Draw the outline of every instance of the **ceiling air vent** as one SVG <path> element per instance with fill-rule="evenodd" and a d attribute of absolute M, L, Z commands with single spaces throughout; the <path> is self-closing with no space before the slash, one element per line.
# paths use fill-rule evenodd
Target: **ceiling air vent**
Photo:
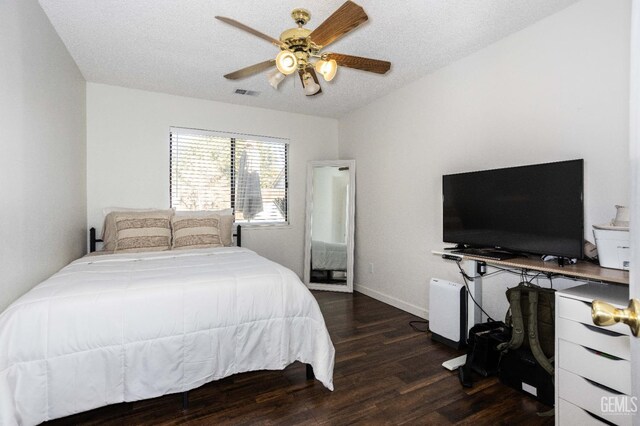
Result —
<path fill-rule="evenodd" d="M 259 91 L 255 91 L 244 89 L 236 89 L 234 93 L 240 95 L 254 96 L 258 96 L 260 93 Z"/>

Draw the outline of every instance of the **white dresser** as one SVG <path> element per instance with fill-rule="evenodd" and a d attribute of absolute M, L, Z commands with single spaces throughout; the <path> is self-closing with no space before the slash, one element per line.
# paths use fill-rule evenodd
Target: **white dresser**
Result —
<path fill-rule="evenodd" d="M 591 302 L 596 299 L 605 301 L 617 307 L 626 307 L 629 299 L 627 285 L 586 284 L 556 292 L 555 394 L 556 402 L 556 425 L 595 425 L 608 424 L 601 420 L 618 425 L 632 425 L 632 416 L 629 412 L 634 410 L 637 402 L 628 397 L 631 393 L 630 332 L 628 325 L 618 324 L 611 327 L 599 327 L 594 325 L 591 319 Z"/>

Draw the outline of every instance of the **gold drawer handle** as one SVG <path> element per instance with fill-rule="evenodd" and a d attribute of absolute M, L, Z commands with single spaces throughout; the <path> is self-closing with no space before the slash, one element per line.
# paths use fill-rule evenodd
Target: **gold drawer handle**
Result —
<path fill-rule="evenodd" d="M 592 319 L 594 324 L 600 326 L 610 326 L 619 323 L 627 324 L 630 328 L 633 335 L 637 337 L 640 331 L 640 302 L 636 299 L 631 299 L 629 302 L 629 306 L 625 309 L 620 309 L 616 308 L 610 304 L 599 300 L 594 300 L 592 304 Z"/>

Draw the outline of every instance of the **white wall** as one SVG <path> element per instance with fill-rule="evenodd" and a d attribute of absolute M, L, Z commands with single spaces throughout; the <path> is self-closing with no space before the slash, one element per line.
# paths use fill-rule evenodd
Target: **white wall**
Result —
<path fill-rule="evenodd" d="M 85 101 L 85 81 L 36 0 L 9 0 L 0 2 L 0 54 L 0 128 L 2 132 L 2 145 L 0 157 L 0 303 L 0 311 L 19 296 L 66 264 L 84 253 L 86 237 Z"/>
<path fill-rule="evenodd" d="M 585 160 L 585 235 L 592 241 L 591 224 L 608 222 L 615 214 L 614 204 L 628 204 L 629 158 L 628 145 L 630 0 L 583 0 L 568 8 L 342 118 L 339 129 L 341 158 L 355 158 L 358 164 L 356 213 L 356 289 L 420 315 L 427 316 L 429 279 L 435 277 L 461 282 L 455 265 L 429 253 L 442 247 L 441 175 L 450 173 L 580 158 Z M 517 284 L 517 278 L 501 277 L 485 279 L 485 299 L 490 315 L 504 316 L 504 290 L 507 284 Z M 374 263 L 374 274 L 369 273 L 369 263 Z"/>
<path fill-rule="evenodd" d="M 87 83 L 87 207 L 88 225 L 102 229 L 102 209 L 109 206 L 130 207 L 169 207 L 169 130 L 171 126 L 289 138 L 289 195 L 290 227 L 243 228 L 243 245 L 256 251 L 266 257 L 283 264 L 302 276 L 306 174 L 306 165 L 309 160 L 336 159 L 338 151 L 337 120 L 242 106 L 129 89 L 99 84 Z"/>

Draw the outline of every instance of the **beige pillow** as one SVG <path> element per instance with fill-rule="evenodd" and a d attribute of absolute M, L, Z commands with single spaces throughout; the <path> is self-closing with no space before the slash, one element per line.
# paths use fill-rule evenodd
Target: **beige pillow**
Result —
<path fill-rule="evenodd" d="M 233 227 L 235 220 L 235 215 L 226 215 L 224 216 L 220 216 L 220 228 L 221 240 L 224 246 L 228 247 L 233 245 Z"/>
<path fill-rule="evenodd" d="M 157 212 L 116 212 L 114 216 L 116 231 L 115 252 L 163 251 L 171 249 L 171 211 L 161 211 Z"/>
<path fill-rule="evenodd" d="M 224 246 L 228 247 L 233 245 L 233 225 L 235 221 L 235 218 L 233 214 L 233 210 L 229 208 L 215 211 L 176 211 L 175 214 L 178 217 L 205 217 L 214 214 L 220 215 L 219 232 L 221 241 Z"/>
<path fill-rule="evenodd" d="M 190 216 L 174 215 L 171 220 L 173 232 L 173 249 L 181 249 L 219 247 L 223 246 L 219 230 L 220 222 L 220 216 L 216 214 L 208 214 L 210 215 Z"/>
<path fill-rule="evenodd" d="M 116 246 L 117 232 L 115 218 L 117 214 L 126 214 L 131 213 L 135 214 L 140 213 L 155 213 L 159 212 L 173 214 L 175 210 L 171 209 L 144 209 L 122 208 L 117 207 L 113 208 L 107 208 L 103 209 L 103 213 L 105 216 L 102 232 L 103 250 L 108 251 L 114 251 Z"/>

